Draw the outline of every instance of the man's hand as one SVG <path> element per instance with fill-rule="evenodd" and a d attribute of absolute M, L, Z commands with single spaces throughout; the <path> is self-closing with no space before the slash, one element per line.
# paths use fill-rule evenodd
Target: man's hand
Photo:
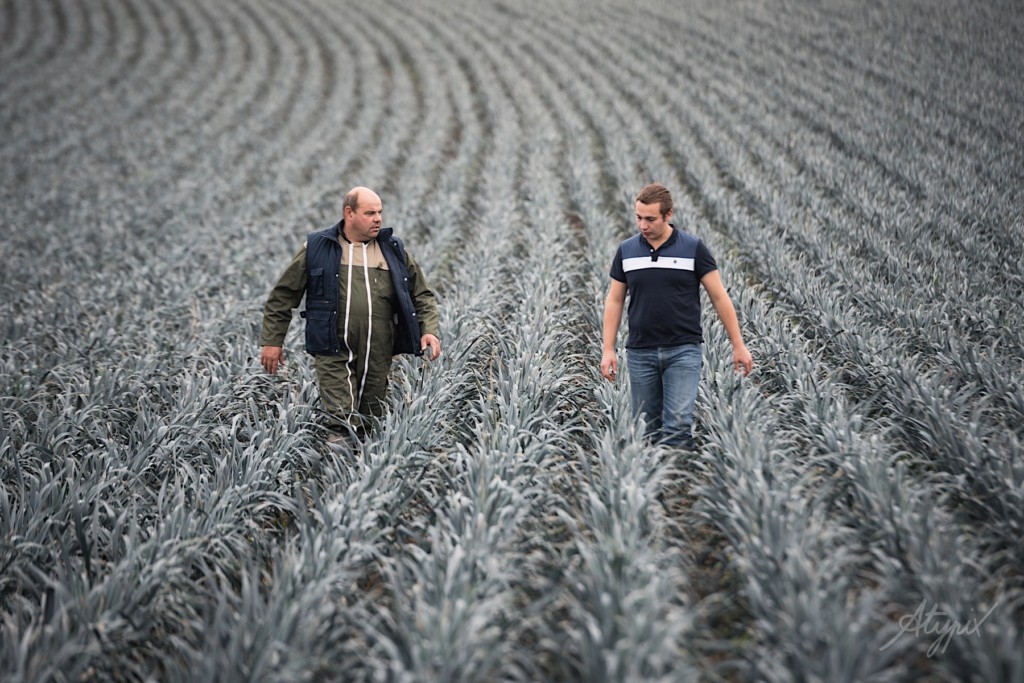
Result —
<path fill-rule="evenodd" d="M 437 359 L 441 353 L 441 344 L 439 339 L 433 334 L 424 334 L 421 338 L 421 348 L 424 352 L 425 357 L 432 361 Z M 427 347 L 431 348 L 429 352 L 427 352 Z"/>
<path fill-rule="evenodd" d="M 753 367 L 753 360 L 751 354 L 745 345 L 734 346 L 733 354 L 734 362 L 734 367 L 737 371 L 742 369 L 744 376 L 749 375 Z"/>
<path fill-rule="evenodd" d="M 272 346 L 263 346 L 261 349 L 260 360 L 261 364 L 266 371 L 271 374 L 276 374 L 280 366 L 284 363 L 282 347 Z"/>
<path fill-rule="evenodd" d="M 614 352 L 604 351 L 602 355 L 601 366 L 601 375 L 610 381 L 614 381 L 617 374 L 617 359 Z"/>

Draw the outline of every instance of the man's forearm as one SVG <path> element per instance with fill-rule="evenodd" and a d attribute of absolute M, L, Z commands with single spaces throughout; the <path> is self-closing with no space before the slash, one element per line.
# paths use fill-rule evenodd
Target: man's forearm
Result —
<path fill-rule="evenodd" d="M 426 277 L 414 259 L 407 254 L 407 265 L 413 285 L 411 296 L 416 313 L 419 320 L 421 334 L 430 334 L 439 337 L 439 316 L 435 294 L 428 284 Z"/>
<path fill-rule="evenodd" d="M 269 300 L 264 310 L 260 339 L 260 346 L 283 346 L 292 317 L 291 308 L 283 309 L 274 308 Z"/>
<path fill-rule="evenodd" d="M 623 311 L 622 305 L 617 302 L 606 302 L 604 311 L 603 322 L 602 345 L 603 351 L 614 353 Z"/>
<path fill-rule="evenodd" d="M 731 344 L 735 347 L 744 345 L 737 315 L 734 307 L 729 297 L 725 296 L 716 301 L 712 302 L 730 340 Z"/>
<path fill-rule="evenodd" d="M 307 281 L 305 262 L 305 252 L 303 248 L 291 261 L 268 296 L 264 309 L 260 341 L 260 346 L 282 346 L 292 319 L 292 310 L 299 306 L 305 293 Z"/>

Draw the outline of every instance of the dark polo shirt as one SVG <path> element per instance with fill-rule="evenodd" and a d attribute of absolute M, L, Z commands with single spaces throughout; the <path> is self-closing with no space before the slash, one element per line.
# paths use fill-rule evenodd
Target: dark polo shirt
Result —
<path fill-rule="evenodd" d="M 703 342 L 701 320 L 700 279 L 718 267 L 706 245 L 698 237 L 679 231 L 674 227 L 668 240 L 655 251 L 640 233 L 621 243 L 614 257 L 610 272 L 612 278 L 626 284 L 628 292 L 628 329 L 627 348 L 654 348 Z"/>

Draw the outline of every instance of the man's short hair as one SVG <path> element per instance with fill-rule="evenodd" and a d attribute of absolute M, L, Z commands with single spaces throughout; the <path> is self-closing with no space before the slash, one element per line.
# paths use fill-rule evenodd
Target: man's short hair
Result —
<path fill-rule="evenodd" d="M 354 213 L 358 209 L 359 189 L 357 188 L 349 191 L 345 196 L 343 203 L 343 208 L 350 208 Z"/>
<path fill-rule="evenodd" d="M 664 218 L 673 208 L 673 204 L 671 194 L 668 189 L 658 183 L 653 183 L 642 188 L 638 194 L 636 201 L 642 204 L 647 205 L 659 204 L 661 216 Z"/>

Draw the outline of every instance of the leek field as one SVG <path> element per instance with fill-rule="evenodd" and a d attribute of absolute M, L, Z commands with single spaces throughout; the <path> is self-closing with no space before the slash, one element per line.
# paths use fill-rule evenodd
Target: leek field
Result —
<path fill-rule="evenodd" d="M 372 0 L 0 0 L 0 679 L 7 681 L 770 681 L 1024 681 L 1024 12 L 1017 0 Z M 445 354 L 434 363 L 406 356 L 395 359 L 388 417 L 357 454 L 329 445 L 298 315 L 286 344 L 286 371 L 272 378 L 258 366 L 258 334 L 264 297 L 307 233 L 337 222 L 345 190 L 369 185 L 438 293 Z M 648 446 L 630 412 L 625 374 L 613 385 L 599 376 L 601 314 L 615 245 L 632 233 L 635 192 L 655 180 L 674 191 L 677 226 L 699 235 L 715 254 L 757 366 L 746 379 L 732 370 L 730 344 L 706 297 L 704 365 L 694 455 Z"/>

